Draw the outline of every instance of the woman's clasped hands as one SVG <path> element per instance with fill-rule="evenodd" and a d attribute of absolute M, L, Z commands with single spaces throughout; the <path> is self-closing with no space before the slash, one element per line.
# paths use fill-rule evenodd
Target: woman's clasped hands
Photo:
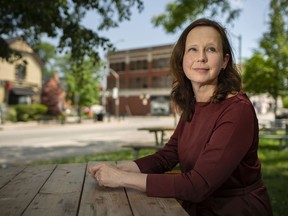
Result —
<path fill-rule="evenodd" d="M 123 175 L 123 171 L 119 169 L 115 166 L 111 164 L 107 163 L 99 163 L 94 166 L 90 167 L 88 170 L 89 174 L 97 181 L 100 186 L 102 186 L 114 188 L 119 187 L 121 186 L 121 182 L 120 182 L 122 178 L 121 175 Z"/>

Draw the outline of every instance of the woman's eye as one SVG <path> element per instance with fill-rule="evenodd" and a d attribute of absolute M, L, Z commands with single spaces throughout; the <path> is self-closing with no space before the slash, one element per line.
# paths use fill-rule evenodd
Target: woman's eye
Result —
<path fill-rule="evenodd" d="M 216 52 L 216 49 L 213 47 L 209 47 L 207 50 L 210 52 Z"/>
<path fill-rule="evenodd" d="M 190 51 L 194 52 L 198 50 L 195 48 L 189 48 L 188 51 L 192 52 Z"/>

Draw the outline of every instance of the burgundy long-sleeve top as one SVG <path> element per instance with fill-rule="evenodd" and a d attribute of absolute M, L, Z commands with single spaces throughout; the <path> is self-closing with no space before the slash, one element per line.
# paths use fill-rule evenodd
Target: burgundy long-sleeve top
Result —
<path fill-rule="evenodd" d="M 135 161 L 143 174 L 148 172 L 146 187 L 147 196 L 168 197 L 173 197 L 184 201 L 185 207 L 188 212 L 195 211 L 195 205 L 199 216 L 207 210 L 212 214 L 216 214 L 218 210 L 225 214 L 232 210 L 235 212 L 234 205 L 244 212 L 247 205 L 246 200 L 239 204 L 239 200 L 231 203 L 231 197 L 226 200 L 221 200 L 221 209 L 215 198 L 218 191 L 241 188 L 244 188 L 255 183 L 261 179 L 261 166 L 257 155 L 258 143 L 258 121 L 253 107 L 245 93 L 238 93 L 237 95 L 229 98 L 220 103 L 206 103 L 196 102 L 192 119 L 189 123 L 181 117 L 175 130 L 168 142 L 161 150 L 154 154 Z M 251 191 L 257 195 L 249 196 L 248 202 L 253 203 L 254 207 L 260 209 L 261 215 L 271 215 L 269 200 L 265 187 L 262 183 L 258 188 Z M 180 166 L 181 174 L 164 174 L 164 172 L 171 170 L 178 162 Z"/>

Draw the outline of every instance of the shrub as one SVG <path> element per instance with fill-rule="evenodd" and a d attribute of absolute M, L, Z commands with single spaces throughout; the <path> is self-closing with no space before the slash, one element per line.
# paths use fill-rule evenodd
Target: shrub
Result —
<path fill-rule="evenodd" d="M 22 121 L 26 122 L 28 121 L 37 120 L 43 116 L 44 115 L 45 115 L 48 109 L 47 106 L 46 106 L 42 104 L 30 104 L 32 105 L 26 104 L 20 104 L 15 107 L 15 108 L 17 115 L 17 121 Z"/>
<path fill-rule="evenodd" d="M 7 116 L 7 120 L 12 122 L 16 122 L 17 120 L 17 113 L 15 109 L 15 107 L 9 107 L 8 109 Z"/>
<path fill-rule="evenodd" d="M 286 108 L 288 108 L 288 96 L 283 96 L 282 99 L 283 103 L 283 107 Z"/>

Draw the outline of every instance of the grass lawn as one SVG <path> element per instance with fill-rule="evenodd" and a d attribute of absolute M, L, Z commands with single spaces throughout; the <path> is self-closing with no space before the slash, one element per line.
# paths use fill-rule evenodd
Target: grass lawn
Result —
<path fill-rule="evenodd" d="M 264 181 L 268 189 L 273 209 L 274 216 L 282 216 L 287 215 L 288 209 L 288 189 L 287 185 L 288 181 L 288 150 L 279 150 L 277 141 L 273 142 L 272 140 L 260 140 L 259 152 L 259 156 L 262 162 L 262 172 Z M 129 160 L 133 160 L 133 150 L 121 150 L 121 151 L 89 155 L 84 156 L 80 157 L 70 158 L 65 158 L 60 160 L 56 160 L 43 162 L 37 162 L 37 164 L 44 164 L 51 163 L 49 164 L 60 163 L 79 163 L 91 161 L 106 161 Z M 139 152 L 139 157 L 145 156 L 154 152 L 153 150 L 143 150 Z"/>
<path fill-rule="evenodd" d="M 288 209 L 288 189 L 287 185 L 288 181 L 288 149 L 282 150 L 278 150 L 278 141 L 266 140 L 261 140 L 259 150 L 259 157 L 262 162 L 262 172 L 264 181 L 268 189 L 273 209 L 274 216 L 282 216 L 287 215 Z"/>

